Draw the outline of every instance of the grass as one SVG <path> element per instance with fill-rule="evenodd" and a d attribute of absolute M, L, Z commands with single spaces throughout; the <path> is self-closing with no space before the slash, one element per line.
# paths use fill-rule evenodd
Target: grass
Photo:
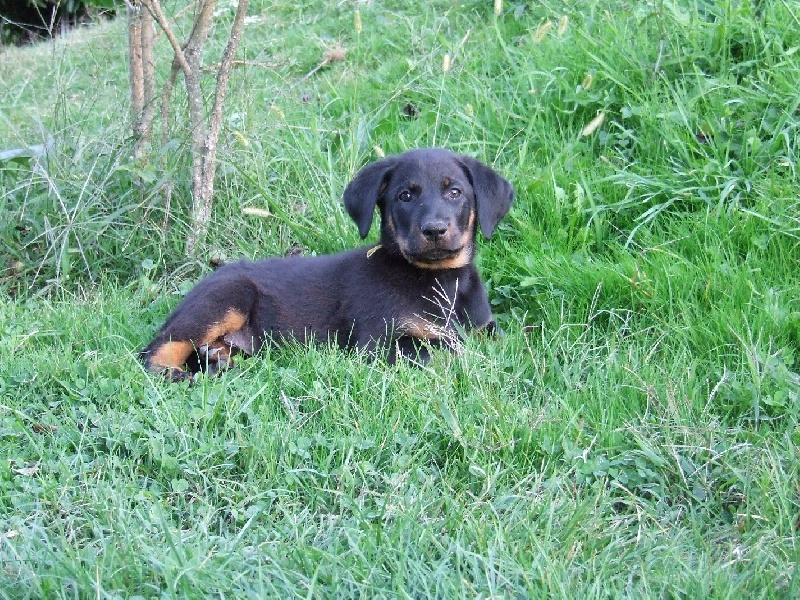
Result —
<path fill-rule="evenodd" d="M 361 243 L 340 205 L 341 190 L 357 168 L 378 155 L 426 145 L 442 145 L 477 156 L 505 174 L 517 189 L 516 205 L 490 241 L 481 241 L 480 263 L 504 336 L 468 338 L 459 355 L 437 354 L 427 367 L 390 366 L 323 347 L 275 349 L 192 387 L 167 384 L 143 372 L 135 356 L 180 297 L 211 266 L 182 256 L 189 188 L 181 110 L 172 139 L 148 160 L 133 164 L 126 114 L 125 23 L 108 22 L 41 47 L 0 50 L 0 151 L 19 148 L 22 156 L 0 159 L 0 253 L 5 264 L 0 293 L 0 598 L 121 597 L 540 597 L 791 598 L 800 595 L 800 412 L 799 139 L 800 13 L 791 2 L 548 2 L 506 4 L 498 17 L 489 2 L 353 3 L 253 1 L 240 55 L 265 65 L 239 68 L 232 82 L 207 259 L 283 254 L 296 245 L 309 254 L 337 251 Z M 221 11 L 207 62 L 221 49 L 232 12 Z M 347 48 L 346 58 L 304 78 L 336 43 Z M 175 208 L 166 216 L 161 195 L 167 180 L 175 184 Z M 590 134 L 585 128 L 601 113 L 604 121 Z"/>

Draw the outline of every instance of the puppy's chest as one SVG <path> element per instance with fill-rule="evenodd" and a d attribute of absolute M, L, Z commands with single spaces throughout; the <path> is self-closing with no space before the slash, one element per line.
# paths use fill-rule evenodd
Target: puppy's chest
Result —
<path fill-rule="evenodd" d="M 400 301 L 395 304 L 392 316 L 396 324 L 402 329 L 412 330 L 420 335 L 413 336 L 427 338 L 439 336 L 430 334 L 430 328 L 440 329 L 444 327 L 451 327 L 456 323 L 461 323 L 464 315 L 464 308 L 467 291 L 461 287 L 457 281 L 443 282 L 436 281 L 417 286 L 411 286 L 394 298 Z"/>

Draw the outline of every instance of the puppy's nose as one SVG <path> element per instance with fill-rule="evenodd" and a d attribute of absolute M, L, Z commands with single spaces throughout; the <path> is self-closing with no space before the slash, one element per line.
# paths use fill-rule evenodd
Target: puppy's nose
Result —
<path fill-rule="evenodd" d="M 422 234 L 429 240 L 436 241 L 447 233 L 447 225 L 446 221 L 440 219 L 428 221 L 422 224 L 421 229 Z"/>

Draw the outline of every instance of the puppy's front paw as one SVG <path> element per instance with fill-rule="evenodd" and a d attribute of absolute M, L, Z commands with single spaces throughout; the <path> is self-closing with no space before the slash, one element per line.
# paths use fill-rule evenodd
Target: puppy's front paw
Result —
<path fill-rule="evenodd" d="M 180 368 L 172 367 L 166 367 L 157 372 L 167 381 L 171 383 L 177 383 L 185 381 L 193 382 L 193 374 L 190 372 Z"/>
<path fill-rule="evenodd" d="M 494 320 L 492 320 L 484 326 L 480 331 L 486 335 L 491 336 L 503 337 L 505 335 L 503 330 L 498 326 Z"/>

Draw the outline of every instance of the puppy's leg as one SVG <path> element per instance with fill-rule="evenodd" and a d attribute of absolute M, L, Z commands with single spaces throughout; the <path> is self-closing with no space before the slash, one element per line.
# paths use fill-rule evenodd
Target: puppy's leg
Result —
<path fill-rule="evenodd" d="M 222 314 L 190 312 L 190 307 L 180 306 L 173 318 L 142 353 L 147 369 L 153 372 L 163 372 L 174 380 L 182 380 L 189 374 L 202 370 L 207 370 L 213 373 L 230 365 L 231 347 L 224 342 L 225 335 L 243 328 L 247 320 L 247 315 L 229 306 Z"/>
<path fill-rule="evenodd" d="M 430 361 L 431 357 L 431 350 L 440 348 L 445 345 L 441 340 L 434 338 L 420 338 L 409 336 L 402 336 L 397 338 L 387 357 L 388 364 L 395 364 L 399 357 L 404 358 L 415 364 L 424 365 Z"/>
<path fill-rule="evenodd" d="M 238 353 L 239 349 L 226 341 L 224 337 L 216 340 L 210 344 L 202 346 L 196 350 L 199 361 L 199 370 L 205 371 L 208 375 L 213 375 L 218 373 L 233 366 L 234 362 L 232 357 Z"/>
<path fill-rule="evenodd" d="M 216 278 L 212 276 L 195 287 L 171 315 L 153 341 L 141 352 L 147 370 L 164 373 L 173 380 L 179 381 L 200 370 L 205 370 L 214 373 L 230 365 L 233 345 L 225 339 L 243 337 L 243 331 L 250 332 L 248 321 L 258 293 L 254 285 L 244 278 Z"/>

